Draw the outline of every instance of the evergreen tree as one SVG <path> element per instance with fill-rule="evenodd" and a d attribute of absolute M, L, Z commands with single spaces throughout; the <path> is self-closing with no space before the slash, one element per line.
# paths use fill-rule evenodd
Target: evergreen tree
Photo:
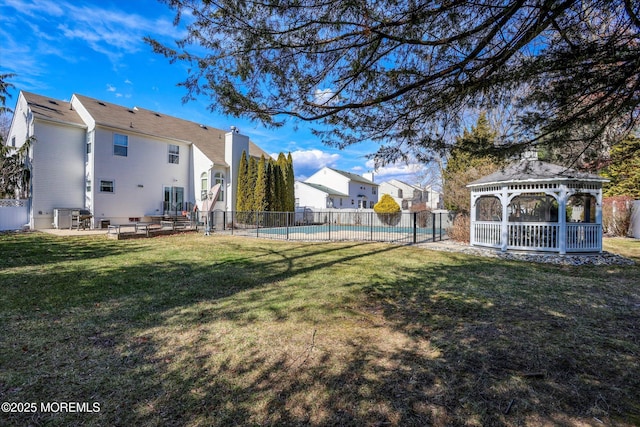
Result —
<path fill-rule="evenodd" d="M 283 201 L 284 192 L 283 194 L 284 184 L 282 170 L 281 165 L 279 160 L 272 162 L 273 179 L 274 187 L 274 197 L 272 203 L 272 210 L 278 212 L 283 212 L 284 199 Z M 278 157 L 282 156 L 282 152 Z"/>
<path fill-rule="evenodd" d="M 265 195 L 265 211 L 272 211 L 274 202 L 274 188 L 273 163 L 273 159 L 270 157 L 265 159 L 265 172 L 266 176 Z"/>
<path fill-rule="evenodd" d="M 498 158 L 484 153 L 491 152 L 496 138 L 496 133 L 491 127 L 484 112 L 479 117 L 475 126 L 469 130 L 465 130 L 462 135 L 457 138 L 455 146 L 451 150 L 443 175 L 444 183 L 443 187 L 445 208 L 466 214 L 470 212 L 470 192 L 466 185 L 473 181 L 498 170 L 502 163 Z"/>
<path fill-rule="evenodd" d="M 28 163 L 29 151 L 31 146 L 36 140 L 34 136 L 29 137 L 19 148 L 10 147 L 4 142 L 5 137 L 4 132 L 0 132 L 0 198 L 7 197 L 11 198 L 16 197 L 25 198 L 29 197 L 29 191 L 31 175 Z M 14 77 L 14 74 L 0 74 L 0 115 L 11 113 L 11 109 L 5 106 L 7 97 L 9 96 L 8 89 L 14 87 L 7 79 Z"/>
<path fill-rule="evenodd" d="M 636 199 L 640 199 L 640 138 L 634 135 L 631 135 L 626 138 L 618 145 L 612 148 L 610 152 L 610 163 L 601 174 L 612 181 L 605 184 L 604 195 L 608 197 L 615 196 L 630 196 Z"/>
<path fill-rule="evenodd" d="M 263 154 L 258 162 L 257 167 L 254 196 L 253 210 L 260 212 L 267 210 L 268 202 L 267 198 L 268 196 L 268 189 L 267 162 Z"/>
<path fill-rule="evenodd" d="M 293 161 L 290 151 L 287 157 L 287 165 L 285 169 L 285 199 L 286 201 L 285 210 L 289 212 L 295 212 L 295 181 L 294 174 Z"/>
<path fill-rule="evenodd" d="M 255 157 L 251 156 L 250 155 L 249 160 L 248 175 L 246 197 L 246 207 L 245 205 L 247 211 L 255 211 L 255 192 L 257 179 L 258 163 Z"/>
<path fill-rule="evenodd" d="M 395 200 L 388 194 L 383 194 L 379 201 L 375 204 L 373 208 L 376 213 L 378 217 L 384 224 L 391 225 L 397 225 L 401 218 L 401 208 Z"/>
<path fill-rule="evenodd" d="M 246 151 L 243 151 L 240 162 L 239 166 L 238 175 L 238 181 L 236 199 L 236 210 L 240 212 L 247 211 L 248 201 L 247 195 L 248 191 L 248 182 L 249 176 L 247 156 Z"/>

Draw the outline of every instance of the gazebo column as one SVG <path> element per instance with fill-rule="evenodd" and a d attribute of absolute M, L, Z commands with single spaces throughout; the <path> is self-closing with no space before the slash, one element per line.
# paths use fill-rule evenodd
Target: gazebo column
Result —
<path fill-rule="evenodd" d="M 476 219 L 476 204 L 478 199 L 478 195 L 472 189 L 471 194 L 471 198 L 470 209 L 471 207 L 470 216 L 470 244 L 472 247 L 476 243 L 475 239 Z"/>
<path fill-rule="evenodd" d="M 566 254 L 567 225 L 566 222 L 566 207 L 568 199 L 568 196 L 566 184 L 560 184 L 560 190 L 558 200 L 558 222 L 559 226 L 558 235 L 558 245 L 559 253 L 563 255 Z"/>
<path fill-rule="evenodd" d="M 508 207 L 509 203 L 508 190 L 508 186 L 503 186 L 499 197 L 502 207 L 501 235 L 501 251 L 504 252 L 508 249 L 509 234 L 509 228 Z"/>
<path fill-rule="evenodd" d="M 595 220 L 596 224 L 598 224 L 599 228 L 599 233 L 598 231 L 599 238 L 599 242 L 598 249 L 601 254 L 603 250 L 602 246 L 602 235 L 603 231 L 602 226 L 602 188 L 600 187 L 595 195 L 596 200 L 596 204 L 595 209 L 596 207 Z"/>

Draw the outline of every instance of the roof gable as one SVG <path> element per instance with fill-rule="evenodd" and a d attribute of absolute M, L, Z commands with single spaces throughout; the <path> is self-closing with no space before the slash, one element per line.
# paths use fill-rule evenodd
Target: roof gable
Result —
<path fill-rule="evenodd" d="M 78 113 L 72 109 L 69 102 L 34 94 L 29 92 L 21 91 L 22 96 L 24 97 L 31 111 L 36 119 L 39 119 L 86 127 Z"/>
<path fill-rule="evenodd" d="M 110 103 L 81 95 L 75 94 L 75 96 L 99 125 L 117 128 L 132 132 L 136 132 L 155 137 L 172 139 L 192 143 L 198 147 L 207 158 L 219 165 L 226 165 L 225 158 L 225 131 L 217 128 L 167 115 L 143 108 L 136 107 L 130 108 Z M 249 155 L 257 157 L 270 155 L 249 140 Z"/>

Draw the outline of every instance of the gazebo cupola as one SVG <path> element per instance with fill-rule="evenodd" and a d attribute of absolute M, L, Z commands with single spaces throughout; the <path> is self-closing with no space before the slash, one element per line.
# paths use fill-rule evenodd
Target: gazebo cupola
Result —
<path fill-rule="evenodd" d="M 602 184 L 608 180 L 593 174 L 585 173 L 541 161 L 534 155 L 519 161 L 467 185 L 471 190 L 471 245 L 498 248 L 502 250 L 524 250 L 554 252 L 562 254 L 569 252 L 602 252 Z"/>

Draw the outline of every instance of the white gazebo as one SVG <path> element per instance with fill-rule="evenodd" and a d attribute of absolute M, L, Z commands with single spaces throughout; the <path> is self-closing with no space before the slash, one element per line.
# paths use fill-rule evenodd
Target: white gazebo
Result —
<path fill-rule="evenodd" d="M 496 248 L 502 250 L 523 250 L 553 252 L 562 254 L 580 252 L 602 252 L 602 184 L 608 180 L 593 174 L 585 173 L 530 158 L 522 160 L 467 185 L 471 190 L 471 245 Z"/>

